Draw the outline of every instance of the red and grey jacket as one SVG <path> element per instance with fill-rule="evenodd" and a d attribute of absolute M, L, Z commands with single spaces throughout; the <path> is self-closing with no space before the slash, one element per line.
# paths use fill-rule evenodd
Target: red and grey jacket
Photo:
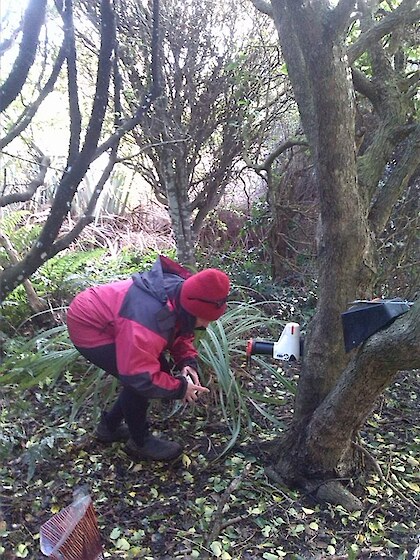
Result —
<path fill-rule="evenodd" d="M 167 257 L 160 256 L 150 271 L 136 274 L 130 279 L 93 287 L 82 292 L 71 302 L 67 316 L 67 324 L 71 340 L 76 347 L 85 348 L 94 348 L 115 343 L 118 372 L 122 383 L 132 387 L 147 398 L 160 398 L 179 399 L 185 395 L 187 381 L 183 376 L 175 377 L 161 369 L 160 358 L 165 351 L 169 351 L 179 371 L 186 365 L 196 366 L 197 352 L 193 344 L 194 336 L 192 328 L 186 334 L 181 328 L 180 319 L 181 315 L 177 303 L 177 297 L 183 281 L 190 276 L 190 272 Z"/>

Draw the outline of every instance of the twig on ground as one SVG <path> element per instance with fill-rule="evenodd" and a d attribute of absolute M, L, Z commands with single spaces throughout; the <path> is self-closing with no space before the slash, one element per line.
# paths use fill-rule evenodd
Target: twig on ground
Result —
<path fill-rule="evenodd" d="M 387 479 L 384 475 L 380 466 L 373 456 L 369 452 L 369 451 L 359 444 L 353 441 L 353 444 L 358 450 L 362 452 L 365 456 L 371 463 L 374 468 L 380 479 L 400 497 L 408 503 L 418 511 L 420 511 L 420 507 L 413 501 L 408 497 Z"/>
<path fill-rule="evenodd" d="M 251 467 L 251 463 L 248 463 L 240 474 L 231 482 L 222 495 L 219 500 L 217 508 L 213 516 L 213 527 L 205 540 L 204 547 L 208 548 L 212 542 L 216 540 L 222 530 L 226 527 L 241 520 L 244 516 L 239 516 L 229 521 L 222 521 L 223 510 L 231 495 L 237 490 L 243 479 L 249 472 Z M 209 557 L 208 553 L 205 552 L 202 556 L 203 560 Z"/>

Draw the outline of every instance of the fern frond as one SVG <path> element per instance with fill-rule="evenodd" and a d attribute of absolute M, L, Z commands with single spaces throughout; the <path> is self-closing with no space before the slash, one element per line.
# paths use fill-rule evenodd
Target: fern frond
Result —
<path fill-rule="evenodd" d="M 0 219 L 0 228 L 8 237 L 11 236 L 22 223 L 23 219 L 32 214 L 26 210 L 16 210 L 6 214 Z"/>

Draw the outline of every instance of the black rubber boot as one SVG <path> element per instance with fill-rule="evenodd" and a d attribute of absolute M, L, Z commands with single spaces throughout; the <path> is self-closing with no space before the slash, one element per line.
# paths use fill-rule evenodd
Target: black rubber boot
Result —
<path fill-rule="evenodd" d="M 152 435 L 147 434 L 143 446 L 139 446 L 131 439 L 127 440 L 126 449 L 127 454 L 139 460 L 160 461 L 166 461 L 174 459 L 181 455 L 183 447 L 178 443 L 160 439 Z"/>
<path fill-rule="evenodd" d="M 114 431 L 110 430 L 105 421 L 103 417 L 95 431 L 95 435 L 98 440 L 105 443 L 122 442 L 126 442 L 130 437 L 128 428 L 124 423 L 119 426 Z"/>

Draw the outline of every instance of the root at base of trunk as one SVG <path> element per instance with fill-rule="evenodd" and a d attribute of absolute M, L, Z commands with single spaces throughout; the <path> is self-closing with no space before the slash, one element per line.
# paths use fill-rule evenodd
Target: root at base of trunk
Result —
<path fill-rule="evenodd" d="M 363 509 L 363 505 L 361 501 L 349 491 L 339 482 L 335 480 L 323 482 L 308 481 L 301 483 L 301 489 L 308 492 L 314 497 L 321 502 L 327 502 L 331 504 L 343 506 L 349 512 Z M 284 485 L 286 485 L 281 477 L 272 467 L 268 467 L 265 471 L 268 477 L 275 482 Z"/>
<path fill-rule="evenodd" d="M 363 505 L 361 501 L 337 481 L 329 481 L 319 486 L 315 494 L 318 499 L 332 504 L 341 505 L 349 512 L 363 509 Z"/>

